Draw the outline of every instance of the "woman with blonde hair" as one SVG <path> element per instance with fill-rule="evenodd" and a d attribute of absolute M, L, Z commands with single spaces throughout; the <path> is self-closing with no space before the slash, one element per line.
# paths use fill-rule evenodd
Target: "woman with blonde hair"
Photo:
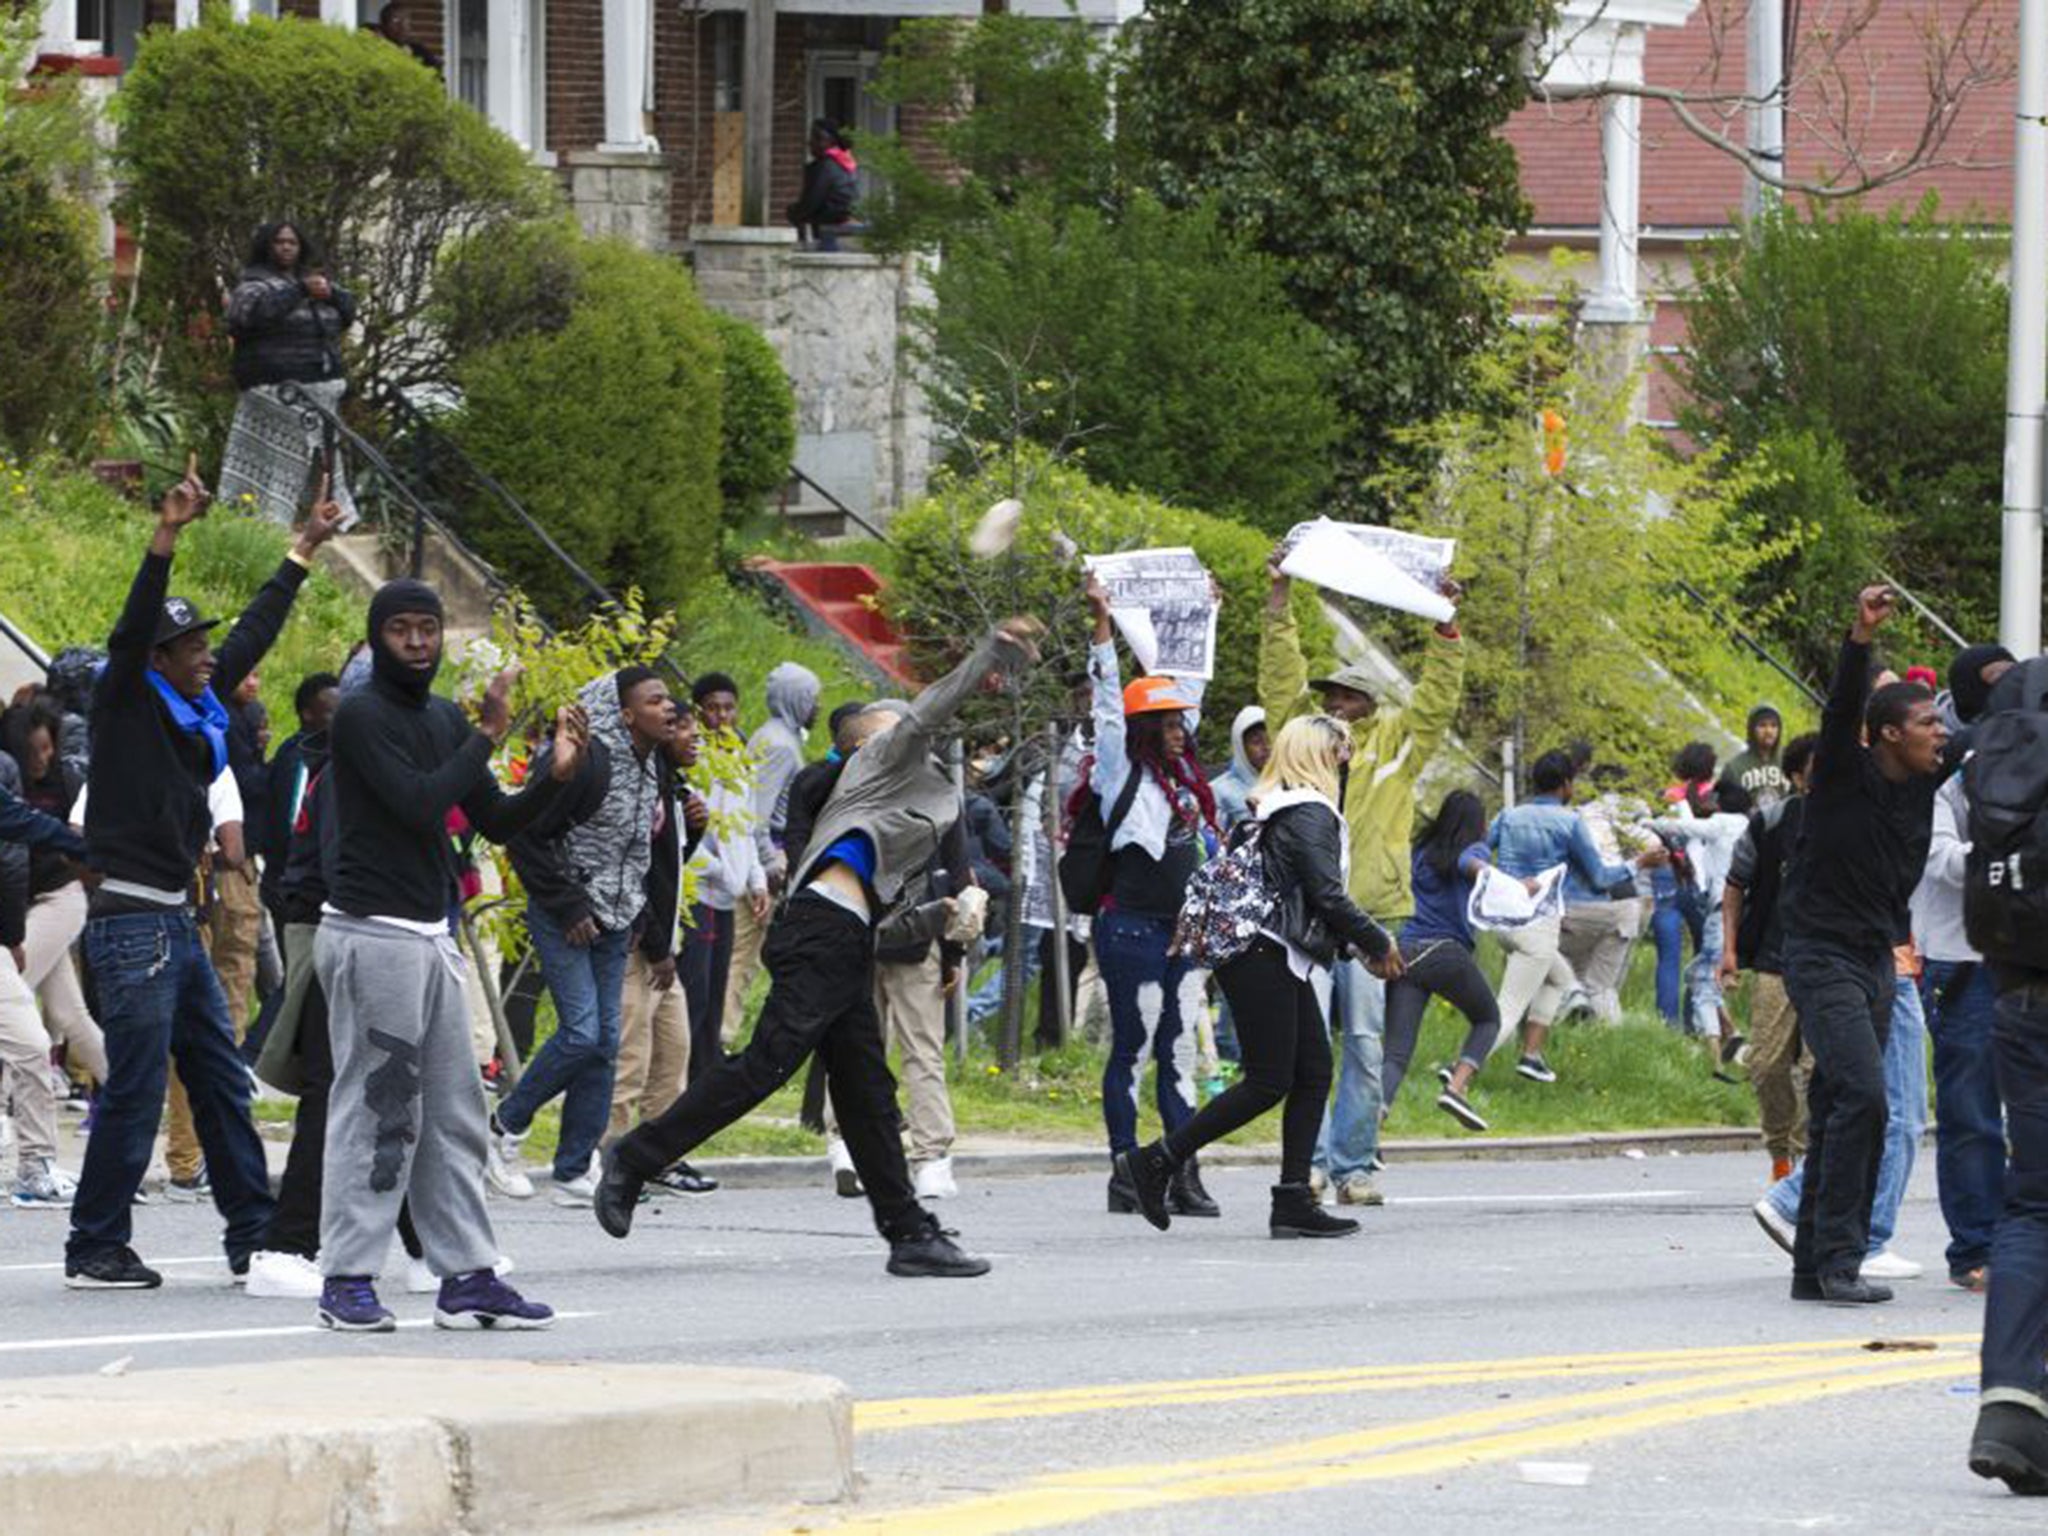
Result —
<path fill-rule="evenodd" d="M 1168 1194 L 1175 1170 L 1205 1146 L 1283 1103 L 1281 1180 L 1273 1189 L 1269 1230 L 1274 1238 L 1337 1237 L 1356 1233 L 1359 1223 L 1323 1212 L 1309 1185 L 1310 1164 L 1332 1078 L 1327 1008 L 1330 966 L 1346 949 L 1357 951 L 1374 974 L 1391 980 L 1403 967 L 1391 935 L 1347 896 L 1348 839 L 1339 807 L 1352 742 L 1347 727 L 1328 715 L 1292 719 L 1281 732 L 1250 799 L 1272 906 L 1251 945 L 1215 970 L 1236 1019 L 1245 1070 L 1243 1078 L 1162 1139 L 1118 1157 L 1118 1173 L 1132 1184 L 1146 1218 L 1163 1231 L 1170 1225 Z"/>

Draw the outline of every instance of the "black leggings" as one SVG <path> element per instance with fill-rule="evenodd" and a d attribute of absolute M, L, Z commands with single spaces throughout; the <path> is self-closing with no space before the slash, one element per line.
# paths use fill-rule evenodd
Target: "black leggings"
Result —
<path fill-rule="evenodd" d="M 1443 996 L 1470 1021 L 1460 1059 L 1482 1067 L 1497 1040 L 1501 1020 L 1496 996 L 1470 949 L 1452 940 L 1426 941 L 1408 961 L 1404 975 L 1387 986 L 1382 1074 L 1382 1103 L 1391 1108 L 1411 1061 L 1430 996 Z"/>
<path fill-rule="evenodd" d="M 1230 1004 L 1242 1050 L 1244 1076 L 1165 1139 L 1166 1149 L 1177 1163 L 1186 1161 L 1204 1146 L 1245 1125 L 1285 1101 L 1282 1123 L 1281 1183 L 1306 1185 L 1332 1079 L 1329 1025 L 1311 984 L 1292 975 L 1284 948 L 1262 937 L 1244 954 L 1218 968 L 1216 975 Z"/>

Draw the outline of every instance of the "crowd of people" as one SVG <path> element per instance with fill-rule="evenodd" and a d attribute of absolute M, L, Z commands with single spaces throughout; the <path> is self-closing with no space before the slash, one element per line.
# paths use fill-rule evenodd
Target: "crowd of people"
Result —
<path fill-rule="evenodd" d="M 1405 706 L 1359 665 L 1311 674 L 1285 574 L 1272 566 L 1254 704 L 1232 719 L 1227 764 L 1201 765 L 1202 682 L 1122 672 L 1107 591 L 1086 577 L 1094 633 L 1071 727 L 1049 771 L 986 772 L 964 799 L 941 750 L 975 694 L 1012 687 L 1040 655 L 1038 620 L 1006 619 L 918 695 L 842 705 L 811 762 L 820 680 L 792 663 L 767 677 L 764 725 L 743 740 L 739 683 L 633 665 L 592 678 L 547 721 L 515 721 L 509 670 L 467 707 L 436 693 L 444 617 L 432 587 L 399 579 L 375 592 L 360 645 L 296 687 L 297 730 L 272 751 L 254 682 L 318 550 L 347 515 L 324 482 L 288 556 L 227 632 L 170 588 L 179 537 L 211 500 L 194 469 L 169 494 L 103 658 L 15 701 L 0 729 L 0 1058 L 16 1151 L 15 1206 L 68 1210 L 65 1281 L 78 1289 L 153 1289 L 162 1279 L 132 1247 L 135 1208 L 170 1104 L 167 1198 L 212 1200 L 230 1269 L 251 1295 L 310 1299 L 326 1328 L 378 1332 L 396 1325 L 377 1288 L 389 1264 L 449 1328 L 546 1328 L 554 1313 L 510 1286 L 488 1198 L 537 1195 L 521 1149 L 543 1109 L 559 1105 L 547 1192 L 625 1239 L 649 1190 L 716 1191 L 688 1157 L 810 1065 L 804 1118 L 828 1130 L 837 1191 L 867 1200 L 893 1275 L 971 1277 L 989 1270 L 929 1208 L 954 1194 L 947 1012 L 997 932 L 990 899 L 1025 904 L 1029 939 L 995 962 L 1038 974 L 1044 1035 L 1097 983 L 1108 1015 L 1102 1097 L 1109 1211 L 1169 1224 L 1223 1213 L 1200 1176 L 1201 1148 L 1277 1108 L 1281 1158 L 1267 1222 L 1274 1238 L 1342 1238 L 1360 1223 L 1325 1206 L 1377 1206 L 1380 1125 L 1414 1067 L 1426 1008 L 1439 997 L 1465 1021 L 1434 1102 L 1459 1127 L 1487 1129 L 1475 1083 L 1491 1069 L 1552 1085 L 1552 1032 L 1570 1016 L 1614 1021 L 1635 945 L 1651 939 L 1659 1009 L 1704 1045 L 1703 1071 L 1753 1082 L 1774 1176 L 1755 1218 L 1791 1254 L 1793 1299 L 1867 1306 L 1916 1269 L 1888 1248 L 1926 1115 L 1925 1035 L 1933 1036 L 1939 1191 L 1953 1282 L 1990 1293 L 1979 1470 L 2048 1490 L 2048 1154 L 2044 972 L 1973 949 L 1964 900 L 1972 820 L 1964 764 L 1980 721 L 2039 697 L 2038 671 L 1989 646 L 1956 657 L 1947 694 L 1889 675 L 1872 651 L 1892 595 L 1864 592 L 1815 734 L 1786 742 L 1782 717 L 1760 708 L 1736 759 L 1689 746 L 1657 804 L 1574 745 L 1535 758 L 1526 796 L 1491 818 L 1471 786 L 1422 793 L 1460 704 L 1465 644 L 1454 619 L 1434 626 Z M 504 844 L 555 1029 L 528 1055 L 490 1028 L 462 942 L 477 839 Z M 294 1136 L 275 1191 L 250 1105 L 259 1083 L 296 1099 Z M 75 1180 L 57 1162 L 61 1102 L 84 1083 L 90 1131 Z M 1141 1090 L 1149 1065 L 1161 1134 L 1140 1142 Z M 519 728 L 533 748 L 507 783 L 500 750 Z M 706 741 L 745 766 L 738 778 L 702 772 Z M 1496 987 L 1479 960 L 1489 930 L 1506 958 Z M 1204 1095 L 1204 1053 L 1235 1064 Z M 1729 1002 L 1749 975 L 1746 1037 Z"/>

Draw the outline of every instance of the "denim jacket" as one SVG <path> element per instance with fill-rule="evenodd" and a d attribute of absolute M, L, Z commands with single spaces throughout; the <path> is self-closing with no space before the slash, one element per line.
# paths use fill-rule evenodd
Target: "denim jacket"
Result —
<path fill-rule="evenodd" d="M 1603 900 L 1613 887 L 1634 880 L 1630 865 L 1605 863 L 1581 816 L 1551 795 L 1541 795 L 1496 816 L 1487 837 L 1496 864 L 1504 873 L 1525 879 L 1562 864 L 1566 866 L 1565 896 L 1568 903 Z"/>

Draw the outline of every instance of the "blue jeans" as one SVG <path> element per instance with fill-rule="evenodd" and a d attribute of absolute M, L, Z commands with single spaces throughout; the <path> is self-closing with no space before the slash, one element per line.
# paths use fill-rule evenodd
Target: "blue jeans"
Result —
<path fill-rule="evenodd" d="M 1866 1258 L 1884 1249 L 1895 1233 L 1898 1212 L 1911 1177 L 1919 1142 L 1925 1131 L 1927 1093 L 1925 1028 L 1918 990 L 1909 978 L 1899 978 L 1882 1060 L 1887 1120 L 1869 1223 Z M 1796 1223 L 1805 1180 L 1805 1162 L 1771 1188 L 1768 1196 L 1775 1210 L 1789 1223 Z"/>
<path fill-rule="evenodd" d="M 2029 986 L 2004 988 L 1998 998 L 1994 1042 L 1998 1085 L 2005 1105 L 2012 1156 L 2005 1184 L 2005 1203 L 1994 1241 L 1982 1345 L 1982 1402 L 2019 1401 L 2048 1414 L 2048 1278 L 2048 978 L 2036 977 Z"/>
<path fill-rule="evenodd" d="M 1960 1275 L 1988 1263 L 2004 1197 L 2006 1140 L 1993 1046 L 1997 997 L 1989 970 L 1982 964 L 1930 961 L 1921 985 L 1927 1025 L 1932 1038 L 1937 1132 L 1937 1182 L 1941 1209 L 1951 1237 L 1946 1256 L 1951 1275 Z"/>
<path fill-rule="evenodd" d="M 1098 917 L 1092 929 L 1098 964 L 1108 997 L 1112 1036 L 1101 1095 L 1111 1155 L 1136 1149 L 1139 1093 L 1143 1059 L 1149 1054 L 1156 1062 L 1156 1099 L 1164 1131 L 1171 1134 L 1193 1116 L 1195 1035 L 1184 1019 L 1183 1006 L 1199 1006 L 1200 974 L 1168 952 L 1174 925 L 1171 920 L 1109 911 Z"/>
<path fill-rule="evenodd" d="M 556 1180 L 567 1181 L 585 1176 L 607 1125 L 620 1038 L 623 988 L 631 933 L 601 931 L 587 948 L 569 944 L 562 928 L 535 903 L 527 908 L 529 932 L 557 1012 L 557 1029 L 536 1054 L 497 1112 L 506 1131 L 523 1135 L 539 1109 L 559 1095 L 563 1099 L 559 1139 L 553 1167 Z"/>
<path fill-rule="evenodd" d="M 225 997 L 189 911 L 95 917 L 85 927 L 85 952 L 96 986 L 109 1066 L 72 1211 L 66 1257 L 79 1259 L 129 1245 L 132 1235 L 131 1207 L 150 1160 L 165 1099 L 169 1063 L 174 1059 L 187 1092 L 217 1206 L 227 1223 L 223 1246 L 231 1262 L 243 1259 L 257 1247 L 273 1212 L 266 1157 L 249 1112 L 251 1078 L 239 1055 Z"/>
<path fill-rule="evenodd" d="M 1385 985 L 1358 961 L 1349 959 L 1333 966 L 1331 1010 L 1342 1037 L 1341 1060 L 1334 1099 L 1322 1127 L 1314 1163 L 1335 1183 L 1368 1171 L 1377 1153 L 1382 1103 L 1382 1074 L 1385 1016 Z"/>
<path fill-rule="evenodd" d="M 1677 904 L 1676 894 L 1658 893 L 1651 920 L 1651 932 L 1655 950 L 1655 996 L 1658 1012 L 1669 1024 L 1678 1025 L 1681 1017 L 1681 981 L 1683 970 L 1683 946 L 1685 919 Z"/>
<path fill-rule="evenodd" d="M 990 946 L 986 954 L 998 961 L 987 977 L 969 994 L 967 1013 L 969 1024 L 977 1027 L 1001 1011 L 1006 983 L 1005 975 L 1010 959 L 998 938 Z M 1026 926 L 1021 944 L 1023 971 L 1020 991 L 1027 990 L 1039 970 L 1041 930 Z"/>

